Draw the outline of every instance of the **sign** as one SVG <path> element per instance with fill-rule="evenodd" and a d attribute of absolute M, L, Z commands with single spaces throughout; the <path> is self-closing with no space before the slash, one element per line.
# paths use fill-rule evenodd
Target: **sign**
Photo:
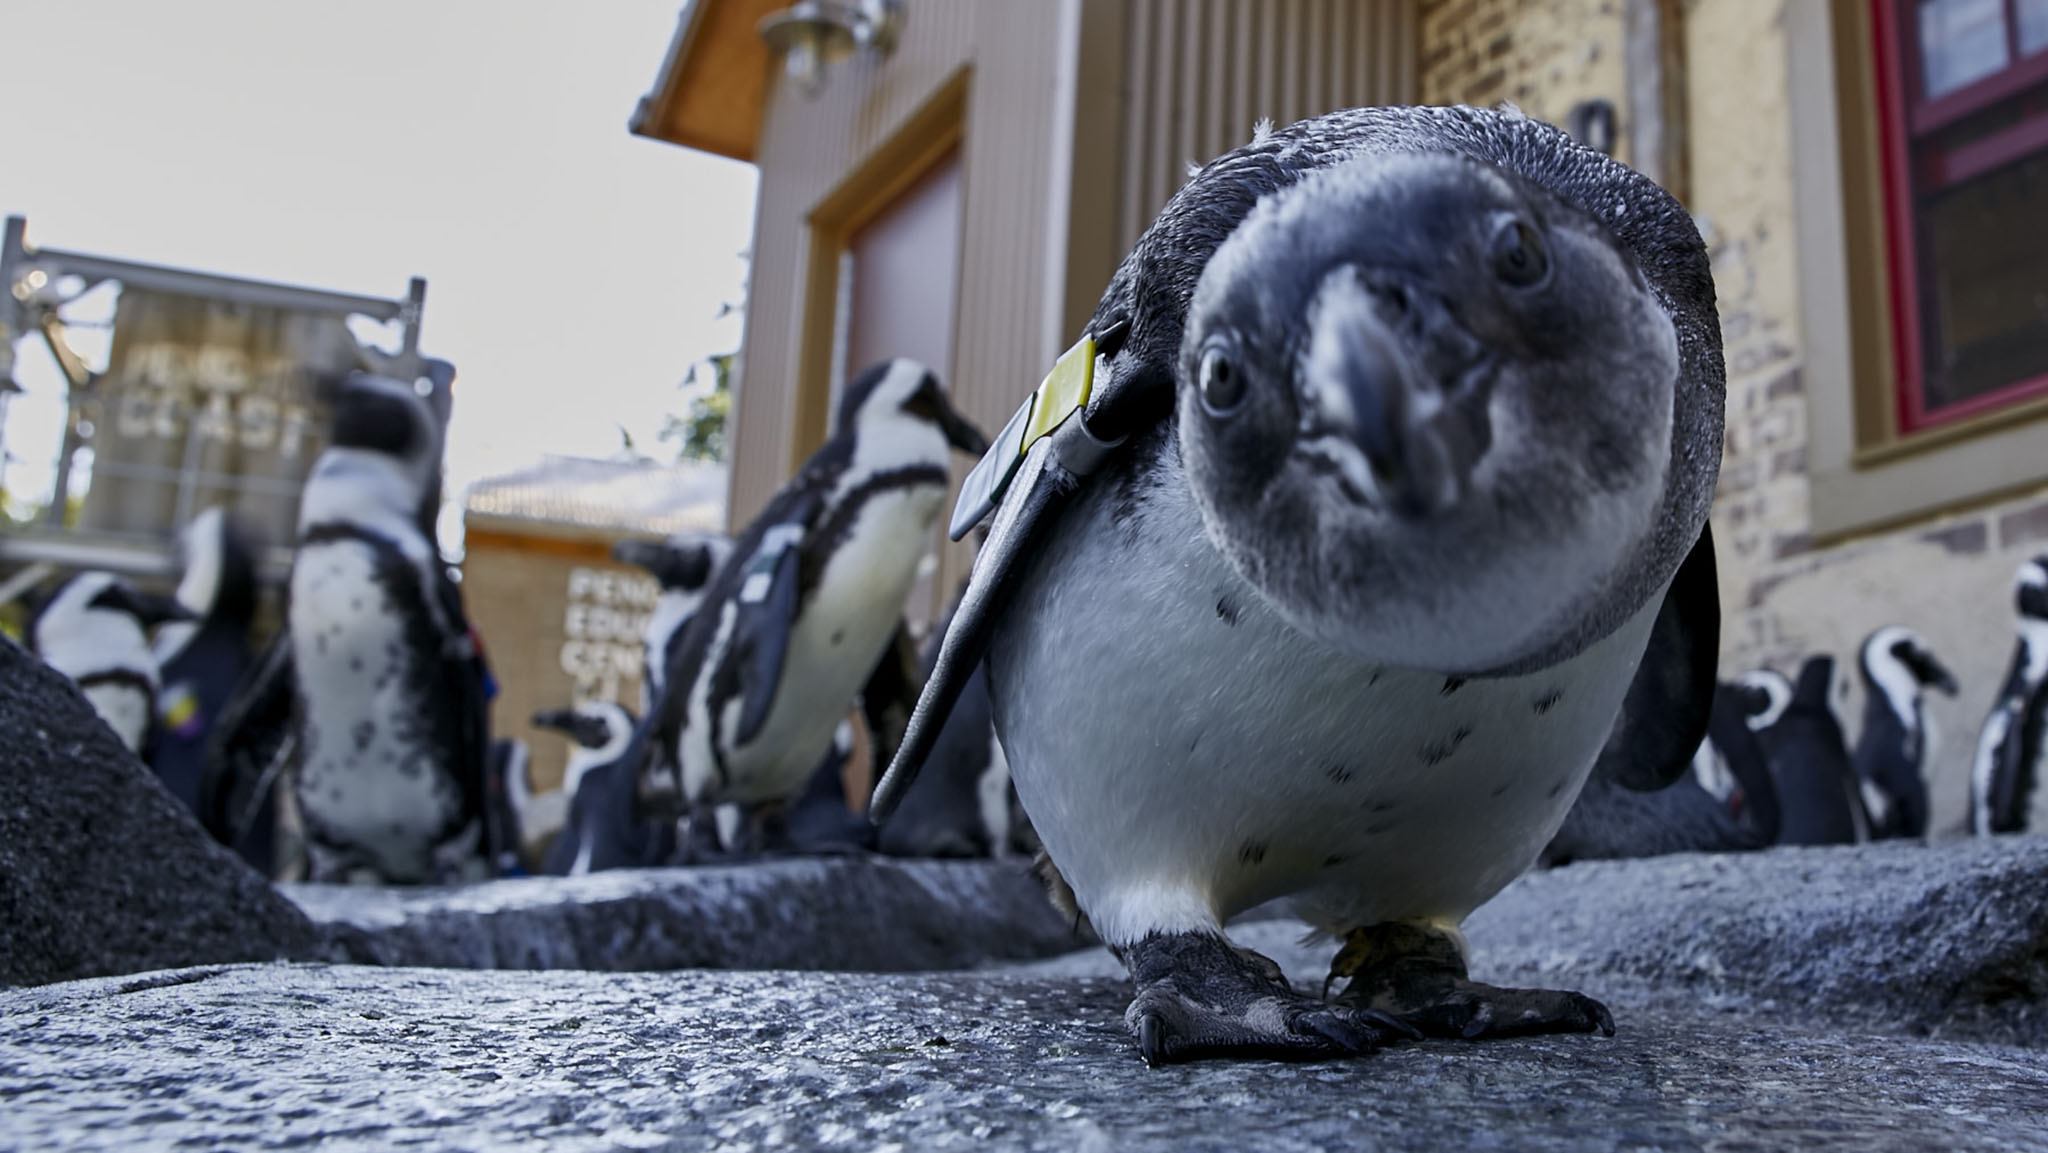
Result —
<path fill-rule="evenodd" d="M 80 513 L 80 528 L 167 538 L 179 528 L 179 515 L 222 504 L 261 545 L 289 545 L 294 538 L 299 491 L 332 423 L 325 381 L 337 380 L 357 365 L 357 345 L 340 316 L 126 287 L 119 297 L 109 364 L 80 410 L 94 453 L 93 480 Z"/>
<path fill-rule="evenodd" d="M 644 650 L 642 639 L 659 593 L 658 585 L 646 576 L 621 570 L 579 566 L 570 571 L 559 667 L 573 679 L 575 701 L 615 700 L 637 708 Z"/>

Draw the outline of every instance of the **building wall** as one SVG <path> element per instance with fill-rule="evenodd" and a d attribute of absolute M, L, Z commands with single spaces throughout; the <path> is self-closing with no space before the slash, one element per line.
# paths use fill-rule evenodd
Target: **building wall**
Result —
<path fill-rule="evenodd" d="M 530 775 L 536 793 L 560 787 L 570 745 L 562 734 L 535 729 L 529 720 L 537 709 L 567 707 L 583 700 L 613 698 L 636 712 L 640 709 L 640 636 L 659 589 L 645 573 L 610 561 L 611 538 L 580 539 L 470 527 L 466 539 L 463 588 L 465 608 L 483 643 L 499 690 L 491 715 L 494 736 L 525 739 L 531 752 Z"/>
<path fill-rule="evenodd" d="M 1966 824 L 1969 768 L 1976 732 L 2003 678 L 2012 645 L 2011 580 L 2016 565 L 2048 546 L 2048 490 L 1844 540 L 1815 543 L 1808 501 L 1807 453 L 1810 422 L 1801 326 L 1785 7 L 1818 0 L 1689 0 L 1681 6 L 1688 179 L 1686 198 L 1707 243 L 1713 267 L 1728 371 L 1727 436 L 1714 516 L 1723 605 L 1723 669 L 1730 674 L 1765 664 L 1790 673 L 1811 652 L 1833 653 L 1843 673 L 1838 704 L 1852 742 L 1860 727 L 1863 694 L 1855 672 L 1856 649 L 1871 629 L 1901 623 L 1920 631 L 1961 682 L 1958 698 L 1931 697 L 1928 712 L 1938 735 L 1930 777 L 1936 834 L 1955 833 Z M 1576 101 L 1598 95 L 1613 100 L 1622 119 L 1619 154 L 1627 160 L 1626 77 L 1621 48 L 1625 0 L 1429 0 L 1422 11 L 1422 88 L 1425 100 L 1485 104 L 1507 98 L 1537 117 L 1560 123 Z"/>

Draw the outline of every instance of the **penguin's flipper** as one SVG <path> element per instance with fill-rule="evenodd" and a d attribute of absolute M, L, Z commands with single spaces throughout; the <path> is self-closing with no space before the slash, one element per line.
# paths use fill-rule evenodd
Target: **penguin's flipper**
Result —
<path fill-rule="evenodd" d="M 208 740 L 200 778 L 198 812 L 202 823 L 218 841 L 230 846 L 238 844 L 260 814 L 282 758 L 289 757 L 296 682 L 289 632 L 281 630 L 243 675 L 232 697 L 223 709 Z"/>
<path fill-rule="evenodd" d="M 1710 526 L 1703 526 L 1697 541 L 1675 575 L 1662 604 L 1647 647 L 1614 728 L 1594 767 L 1594 774 L 1638 791 L 1652 791 L 1669 786 L 1684 775 L 1708 730 L 1716 684 L 1720 621 L 1717 579 Z"/>
<path fill-rule="evenodd" d="M 1174 378 L 1120 354 L 1132 330 L 1128 319 L 1115 319 L 1071 348 L 995 439 L 995 443 L 964 484 L 949 535 L 957 541 L 992 512 L 993 521 L 945 633 L 902 740 L 868 807 L 869 818 L 879 827 L 902 800 L 935 745 L 953 707 L 981 661 L 1029 557 L 1047 537 L 1078 492 L 1133 435 L 1170 415 Z"/>
<path fill-rule="evenodd" d="M 751 743 L 764 725 L 777 695 L 800 597 L 800 551 L 795 545 L 803 532 L 798 526 L 779 526 L 769 531 L 749 567 L 738 596 L 735 655 L 743 707 L 735 743 Z M 777 531 L 786 528 L 790 530 L 777 542 Z"/>

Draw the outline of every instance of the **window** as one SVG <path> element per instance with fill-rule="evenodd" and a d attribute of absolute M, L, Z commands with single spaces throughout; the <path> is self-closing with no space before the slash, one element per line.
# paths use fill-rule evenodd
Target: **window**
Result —
<path fill-rule="evenodd" d="M 1889 275 L 1898 430 L 1903 436 L 2048 395 L 2048 0 L 1872 0 L 1880 164 Z"/>

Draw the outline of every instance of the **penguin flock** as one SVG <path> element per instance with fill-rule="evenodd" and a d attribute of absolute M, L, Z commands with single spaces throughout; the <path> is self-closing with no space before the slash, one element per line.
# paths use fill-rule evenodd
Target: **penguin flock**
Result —
<path fill-rule="evenodd" d="M 1034 858 L 1057 904 L 1111 948 L 1134 982 L 1124 1024 L 1147 1063 L 1236 1056 L 1341 1057 L 1399 1039 L 1614 1030 L 1609 1009 L 1578 991 L 1497 987 L 1470 979 L 1460 922 L 1528 868 L 1594 858 L 1927 837 L 1934 733 L 1925 695 L 1959 688 L 1924 637 L 1895 624 L 1870 632 L 1855 654 L 1865 704 L 1852 748 L 1836 707 L 1845 674 L 1832 654 L 1723 679 L 1711 505 L 1721 453 L 1725 376 L 1708 256 L 1690 215 L 1649 179 L 1511 109 L 1350 109 L 1273 129 L 1192 172 L 1119 267 L 1083 333 L 992 441 L 958 412 L 934 370 L 906 357 L 876 363 L 845 382 L 831 436 L 738 534 L 621 540 L 612 555 L 655 579 L 638 702 L 567 701 L 530 719 L 571 751 L 552 820 L 530 786 L 526 744 L 492 733 L 496 681 L 434 532 L 454 370 L 433 361 L 414 379 L 362 370 L 336 387 L 333 430 L 305 485 L 281 629 L 254 651 L 255 567 L 224 514 L 203 513 L 184 532 L 175 598 L 92 572 L 60 585 L 29 624 L 29 639 L 217 837 L 272 874 L 344 883 L 430 884 L 812 853 Z M 2048 830 L 2042 747 L 2048 696 L 2048 556 L 2020 567 L 2012 666 L 1975 747 L 1969 814 L 1978 834 Z M 1299 989 L 1227 933 L 1233 916 L 1275 900 L 1338 944 L 1321 994 Z M 920 651 L 904 609 L 940 527 L 980 537 L 976 565 Z M 974 461 L 946 518 L 954 454 Z"/>

